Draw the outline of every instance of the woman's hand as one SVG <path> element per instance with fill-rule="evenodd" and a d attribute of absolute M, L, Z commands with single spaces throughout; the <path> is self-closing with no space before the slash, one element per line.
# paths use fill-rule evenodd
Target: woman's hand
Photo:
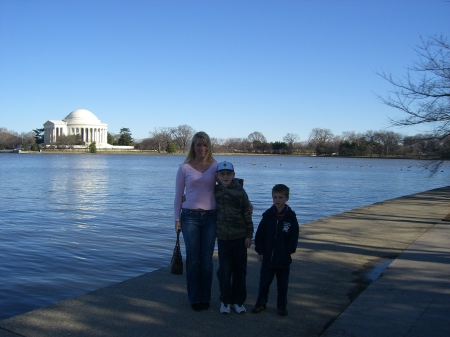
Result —
<path fill-rule="evenodd" d="M 246 238 L 245 243 L 245 245 L 247 249 L 251 247 L 252 241 L 252 239 L 250 238 Z"/>
<path fill-rule="evenodd" d="M 180 233 L 182 229 L 181 225 L 181 221 L 175 221 L 175 231 L 176 233 L 180 231 Z"/>

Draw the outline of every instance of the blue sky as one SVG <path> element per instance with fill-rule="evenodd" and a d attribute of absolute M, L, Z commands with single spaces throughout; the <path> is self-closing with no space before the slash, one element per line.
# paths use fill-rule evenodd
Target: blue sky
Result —
<path fill-rule="evenodd" d="M 282 141 L 287 132 L 297 134 L 301 141 L 307 140 L 312 128 L 325 128 L 340 136 L 345 131 L 364 132 L 370 130 L 384 130 L 388 125 L 388 117 L 398 116 L 397 112 L 379 102 L 375 93 L 384 94 L 391 87 L 375 73 L 384 70 L 399 76 L 406 74 L 405 69 L 417 58 L 413 48 L 420 43 L 420 36 L 442 34 L 448 37 L 450 29 L 450 2 L 443 0 L 239 0 L 168 1 L 138 0 L 0 0 L 0 126 L 19 133 L 42 127 L 48 119 L 64 119 L 71 111 L 82 108 L 92 111 L 114 134 L 124 127 L 130 128 L 134 139 L 146 138 L 155 128 L 188 125 L 198 131 L 202 130 L 217 138 L 244 138 L 254 131 L 261 132 L 269 142 Z M 406 134 L 419 133 L 419 129 L 391 129 Z"/>

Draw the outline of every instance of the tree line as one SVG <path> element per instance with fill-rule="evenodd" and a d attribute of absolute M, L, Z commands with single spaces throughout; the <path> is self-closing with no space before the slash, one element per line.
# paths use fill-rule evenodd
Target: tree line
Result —
<path fill-rule="evenodd" d="M 392 157 L 415 158 L 444 159 L 450 158 L 450 137 L 441 138 L 426 134 L 419 134 L 412 136 L 406 136 L 396 132 L 383 130 L 377 131 L 372 130 L 361 133 L 351 131 L 345 132 L 341 135 L 334 135 L 330 129 L 320 128 L 314 128 L 310 133 L 308 139 L 302 141 L 298 135 L 293 133 L 288 133 L 284 136 L 282 141 L 268 142 L 265 136 L 260 132 L 256 131 L 251 133 L 245 138 L 221 138 L 211 137 L 214 153 L 269 154 L 327 156 L 358 157 Z M 166 127 L 156 128 L 151 132 L 149 137 L 139 141 L 133 140 L 130 128 L 122 128 L 119 134 L 108 133 L 108 143 L 112 145 L 130 145 L 139 150 L 161 153 L 186 153 L 192 137 L 196 132 L 191 126 L 181 125 L 177 127 Z M 20 147 L 24 150 L 39 150 L 39 145 L 43 143 L 43 129 L 36 129 L 31 132 L 18 134 L 0 126 L 0 149 L 12 149 Z M 66 149 L 74 145 L 81 145 L 81 137 L 77 135 L 67 136 L 63 135 L 58 137 L 54 145 L 55 148 Z"/>
<path fill-rule="evenodd" d="M 418 134 L 414 136 L 407 136 L 391 131 L 368 131 L 363 133 L 351 132 L 345 132 L 339 136 L 333 134 L 331 130 L 322 128 L 314 128 L 310 133 L 308 139 L 302 141 L 297 134 L 288 133 L 284 136 L 282 141 L 268 142 L 265 136 L 260 132 L 256 131 L 251 133 L 245 138 L 230 138 L 226 139 L 211 137 L 214 153 L 270 154 L 285 154 L 327 156 L 339 156 L 398 157 L 421 158 L 447 158 L 450 153 L 450 137 L 442 139 L 423 134 Z M 143 150 L 152 150 L 160 152 L 177 153 L 186 153 L 190 140 L 195 132 L 191 126 L 183 125 L 177 127 L 159 128 L 151 132 L 151 137 L 147 138 L 136 144 L 136 148 Z"/>

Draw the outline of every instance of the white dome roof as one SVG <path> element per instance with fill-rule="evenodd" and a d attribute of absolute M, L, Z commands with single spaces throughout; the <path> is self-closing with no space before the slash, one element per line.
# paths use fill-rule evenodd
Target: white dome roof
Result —
<path fill-rule="evenodd" d="M 65 117 L 64 121 L 71 124 L 77 123 L 78 124 L 82 123 L 83 124 L 96 124 L 100 123 L 100 120 L 91 112 L 87 110 L 83 109 L 79 109 L 72 111 L 70 114 Z"/>

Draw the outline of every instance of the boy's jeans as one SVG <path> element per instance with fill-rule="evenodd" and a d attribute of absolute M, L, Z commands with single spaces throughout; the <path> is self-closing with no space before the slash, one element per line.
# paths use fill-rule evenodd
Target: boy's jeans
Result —
<path fill-rule="evenodd" d="M 186 274 L 188 298 L 191 304 L 211 302 L 211 289 L 213 269 L 212 255 L 213 255 L 215 243 L 215 234 L 216 210 L 205 211 L 201 211 L 182 209 L 180 218 L 181 222 L 182 230 L 186 251 Z"/>
<path fill-rule="evenodd" d="M 287 302 L 287 296 L 288 286 L 289 280 L 290 268 L 275 268 L 270 266 L 270 263 L 266 263 L 262 262 L 260 273 L 260 278 L 259 291 L 258 298 L 256 304 L 258 306 L 264 305 L 267 303 L 270 286 L 272 282 L 275 275 L 277 279 L 277 308 L 286 308 Z"/>
<path fill-rule="evenodd" d="M 220 300 L 225 304 L 234 304 L 243 305 L 247 297 L 246 286 L 247 262 L 247 249 L 245 246 L 245 237 L 233 240 L 222 240 L 218 239 L 219 268 L 217 272 L 220 288 Z"/>

